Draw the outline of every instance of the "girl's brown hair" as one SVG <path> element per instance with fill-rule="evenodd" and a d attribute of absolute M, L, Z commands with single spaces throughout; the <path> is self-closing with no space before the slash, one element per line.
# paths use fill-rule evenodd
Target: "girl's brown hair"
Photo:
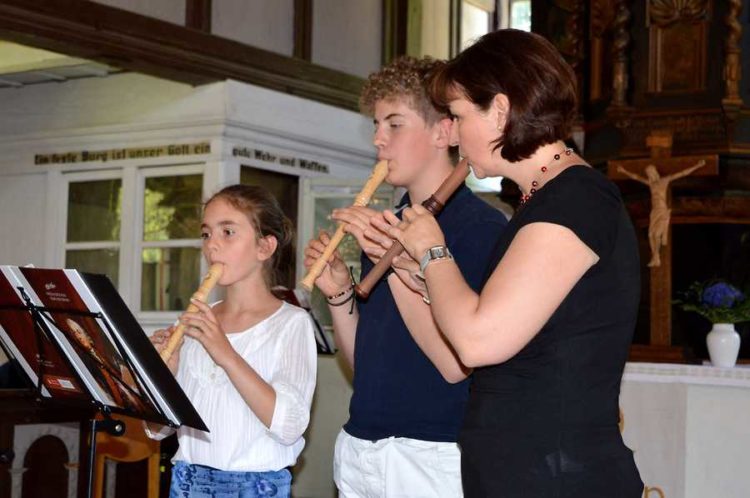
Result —
<path fill-rule="evenodd" d="M 540 146 L 568 138 L 571 126 L 576 116 L 577 102 L 576 78 L 573 71 L 553 45 L 540 35 L 518 30 L 506 29 L 486 34 L 448 63 L 437 69 L 430 82 L 429 88 L 430 96 L 437 107 L 443 107 L 456 98 L 465 97 L 483 111 L 488 110 L 497 94 L 507 95 L 510 107 L 504 128 L 495 142 L 495 149 L 502 147 L 501 156 L 512 162 L 530 157 Z"/>
<path fill-rule="evenodd" d="M 247 216 L 255 231 L 258 239 L 270 236 L 276 237 L 277 248 L 264 266 L 264 276 L 269 289 L 278 283 L 281 275 L 280 262 L 291 250 L 294 239 L 294 228 L 291 221 L 283 212 L 276 198 L 264 188 L 256 186 L 236 184 L 224 188 L 215 194 L 204 204 L 204 208 L 216 199 L 222 199 Z"/>

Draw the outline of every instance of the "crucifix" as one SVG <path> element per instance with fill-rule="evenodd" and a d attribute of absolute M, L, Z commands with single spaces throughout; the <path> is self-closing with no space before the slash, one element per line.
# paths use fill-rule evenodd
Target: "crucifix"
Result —
<path fill-rule="evenodd" d="M 651 192 L 651 208 L 648 234 L 651 253 L 651 259 L 647 266 L 652 267 L 657 267 L 661 265 L 660 255 L 661 247 L 668 245 L 671 211 L 668 198 L 670 183 L 675 180 L 688 176 L 705 165 L 705 160 L 701 159 L 694 165 L 668 175 L 661 176 L 653 163 L 645 167 L 646 176 L 644 177 L 628 170 L 622 166 L 617 166 L 617 171 L 631 179 L 647 185 Z"/>
<path fill-rule="evenodd" d="M 634 180 L 649 186 L 651 201 L 648 230 L 649 244 L 651 249 L 650 272 L 650 345 L 671 347 L 672 272 L 671 215 L 672 187 L 674 182 L 689 175 L 704 177 L 718 175 L 718 157 L 714 155 L 671 156 L 672 138 L 672 130 L 655 130 L 647 139 L 651 157 L 646 159 L 614 160 L 608 162 L 608 176 L 613 180 Z M 640 226 L 644 220 L 634 220 Z"/>

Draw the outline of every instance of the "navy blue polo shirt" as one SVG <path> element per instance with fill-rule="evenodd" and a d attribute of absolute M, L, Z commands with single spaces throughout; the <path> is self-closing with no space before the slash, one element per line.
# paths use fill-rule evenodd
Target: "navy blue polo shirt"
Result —
<path fill-rule="evenodd" d="M 367 301 L 358 300 L 359 317 L 355 339 L 353 393 L 350 403 L 350 418 L 344 428 L 347 433 L 360 439 L 377 440 L 392 437 L 403 437 L 421 440 L 443 442 L 455 442 L 463 419 L 465 406 L 468 396 L 468 379 L 456 384 L 449 384 L 415 342 L 401 317 L 387 282 L 384 278 L 374 287 Z M 438 219 L 449 249 L 468 284 L 475 290 L 479 291 L 494 246 L 507 222 L 501 213 L 474 195 L 466 186 L 462 186 L 449 200 Z M 364 254 L 362 260 L 362 274 L 369 272 L 374 266 Z M 400 204 L 410 202 L 407 194 Z"/>

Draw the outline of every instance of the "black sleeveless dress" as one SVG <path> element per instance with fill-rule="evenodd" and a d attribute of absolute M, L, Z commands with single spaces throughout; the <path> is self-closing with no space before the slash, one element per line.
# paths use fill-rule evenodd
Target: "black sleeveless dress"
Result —
<path fill-rule="evenodd" d="M 548 182 L 511 220 L 499 243 L 489 271 L 494 270 L 517 232 L 525 225 L 537 222 L 554 223 L 568 228 L 600 257 L 598 261 L 575 286 L 536 337 L 513 358 L 502 364 L 479 368 L 474 371 L 469 402 L 459 442 L 462 450 L 462 479 L 466 497 L 529 498 L 641 498 L 643 486 L 631 452 L 623 443 L 618 427 L 620 383 L 635 325 L 640 289 L 638 248 L 635 233 L 617 188 L 599 172 L 584 166 L 572 166 Z"/>

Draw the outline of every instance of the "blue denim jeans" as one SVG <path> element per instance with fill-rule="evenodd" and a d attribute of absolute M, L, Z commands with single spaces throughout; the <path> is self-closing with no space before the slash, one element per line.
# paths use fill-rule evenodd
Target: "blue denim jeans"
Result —
<path fill-rule="evenodd" d="M 188 464 L 182 461 L 176 461 L 173 467 L 169 498 L 289 498 L 291 489 L 291 473 L 286 469 L 270 472 L 242 472 L 224 471 L 201 465 Z"/>

